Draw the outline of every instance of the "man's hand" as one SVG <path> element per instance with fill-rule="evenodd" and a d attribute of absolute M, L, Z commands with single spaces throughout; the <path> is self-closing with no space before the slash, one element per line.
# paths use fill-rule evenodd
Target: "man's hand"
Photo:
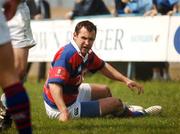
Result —
<path fill-rule="evenodd" d="M 127 83 L 126 81 L 126 84 L 132 91 L 137 90 L 138 92 L 138 94 L 140 94 L 144 92 L 143 86 L 139 84 L 134 81 L 130 80 L 129 79 Z"/>
<path fill-rule="evenodd" d="M 64 109 L 64 111 L 63 109 L 59 117 L 59 119 L 60 121 L 65 122 L 69 120 L 70 119 L 70 115 L 69 114 L 68 109 Z"/>
<path fill-rule="evenodd" d="M 54 100 L 54 101 L 58 108 L 61 112 L 59 116 L 59 121 L 60 121 L 64 122 L 69 120 L 70 116 L 69 112 L 65 104 L 63 97 L 63 90 L 61 85 L 54 83 L 50 83 L 49 85 L 51 94 Z"/>
<path fill-rule="evenodd" d="M 8 20 L 12 19 L 16 12 L 17 7 L 20 2 L 20 0 L 6 0 L 3 6 L 4 10 L 4 14 L 7 20 Z"/>

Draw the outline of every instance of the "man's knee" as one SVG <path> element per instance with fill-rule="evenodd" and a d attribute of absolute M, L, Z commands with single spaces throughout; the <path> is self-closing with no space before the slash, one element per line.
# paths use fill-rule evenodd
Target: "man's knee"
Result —
<path fill-rule="evenodd" d="M 112 94 L 110 88 L 106 85 L 104 85 L 103 89 L 104 87 L 104 89 L 107 93 L 107 97 L 112 97 Z"/>

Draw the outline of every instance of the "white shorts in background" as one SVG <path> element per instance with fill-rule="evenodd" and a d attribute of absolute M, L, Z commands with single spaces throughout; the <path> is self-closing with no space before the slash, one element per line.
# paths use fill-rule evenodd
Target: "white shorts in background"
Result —
<path fill-rule="evenodd" d="M 0 2 L 0 45 L 1 45 L 5 43 L 10 42 L 10 40 L 9 29 L 8 29 L 5 17 L 1 9 L 2 9 L 1 5 L 2 6 Z"/>
<path fill-rule="evenodd" d="M 72 104 L 72 105 L 68 107 L 68 110 L 70 114 L 71 119 L 72 118 L 79 118 L 81 114 L 80 111 L 81 111 L 81 107 L 80 102 L 85 101 L 90 101 L 91 99 L 91 89 L 90 85 L 86 83 L 82 83 L 79 88 L 79 92 L 76 102 Z M 58 118 L 61 113 L 60 111 L 51 107 L 44 101 L 46 112 L 50 119 L 51 118 Z"/>
<path fill-rule="evenodd" d="M 8 26 L 10 31 L 11 41 L 12 39 L 12 44 L 14 48 L 18 48 L 31 47 L 35 45 L 36 44 L 33 38 L 32 32 L 30 24 L 30 12 L 28 7 L 26 3 L 24 2 L 22 3 L 20 3 L 17 9 L 17 11 L 14 17 L 9 21 L 8 22 Z"/>

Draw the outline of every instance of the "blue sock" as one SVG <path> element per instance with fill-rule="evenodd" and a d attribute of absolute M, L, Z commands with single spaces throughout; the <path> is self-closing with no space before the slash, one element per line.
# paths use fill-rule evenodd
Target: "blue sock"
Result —
<path fill-rule="evenodd" d="M 133 117 L 139 117 L 145 115 L 144 112 L 137 111 L 133 111 L 132 114 Z"/>

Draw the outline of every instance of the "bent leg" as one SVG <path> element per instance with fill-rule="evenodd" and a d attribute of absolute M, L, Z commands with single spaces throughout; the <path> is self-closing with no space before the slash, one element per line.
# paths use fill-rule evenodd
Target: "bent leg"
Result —
<path fill-rule="evenodd" d="M 125 105 L 123 103 L 120 99 L 113 97 L 111 97 L 111 93 L 109 88 L 105 85 L 97 84 L 88 84 L 82 83 L 79 89 L 79 94 L 77 98 L 77 102 L 78 104 L 74 105 L 71 111 L 72 115 L 77 118 L 82 117 L 93 117 L 104 116 L 110 114 L 112 114 L 118 117 L 136 117 L 142 114 L 137 111 L 130 111 L 128 107 Z"/>
<path fill-rule="evenodd" d="M 107 97 L 109 98 L 105 98 L 98 100 L 90 101 L 86 101 L 75 103 L 72 107 L 71 105 L 70 111 L 72 118 L 87 117 L 98 117 L 103 116 L 114 113 L 115 112 L 117 112 L 122 111 L 123 113 L 123 106 L 120 100 L 112 97 Z"/>
<path fill-rule="evenodd" d="M 123 102 L 119 99 L 112 97 L 108 97 L 110 98 L 101 99 L 100 98 L 99 103 L 101 111 L 101 115 L 103 116 L 109 114 L 111 114 L 117 117 L 138 117 L 142 116 L 146 114 L 143 110 L 144 109 L 134 110 L 130 110 L 130 108 L 123 104 Z"/>

